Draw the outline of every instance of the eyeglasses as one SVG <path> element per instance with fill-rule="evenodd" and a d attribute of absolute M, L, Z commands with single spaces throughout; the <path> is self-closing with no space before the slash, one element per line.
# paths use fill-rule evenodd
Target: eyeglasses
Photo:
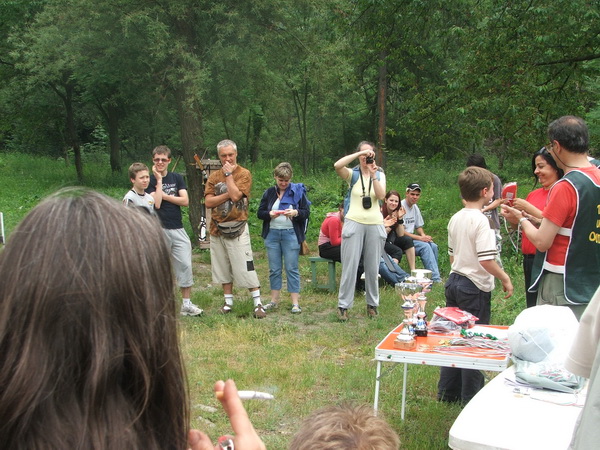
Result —
<path fill-rule="evenodd" d="M 156 158 L 152 160 L 154 161 L 153 162 L 157 163 L 161 162 L 165 163 L 169 161 L 169 159 L 163 158 Z"/>
<path fill-rule="evenodd" d="M 545 147 L 548 152 L 549 152 L 553 149 L 554 143 L 553 145 L 553 141 L 552 141 L 545 146 Z"/>

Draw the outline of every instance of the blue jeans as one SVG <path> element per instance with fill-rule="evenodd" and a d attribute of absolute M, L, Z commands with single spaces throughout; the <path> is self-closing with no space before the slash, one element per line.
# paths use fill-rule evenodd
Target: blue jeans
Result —
<path fill-rule="evenodd" d="M 403 282 L 409 275 L 404 271 L 400 268 L 400 266 L 390 259 L 395 271 L 391 271 L 382 257 L 379 266 L 379 273 L 384 280 L 389 284 L 393 286 L 397 283 Z"/>
<path fill-rule="evenodd" d="M 294 229 L 270 229 L 265 241 L 265 245 L 269 264 L 269 272 L 270 286 L 271 290 L 281 290 L 282 286 L 282 266 L 285 265 L 287 280 L 287 288 L 290 293 L 300 293 L 300 278 L 298 264 L 300 245 L 296 236 Z"/>
<path fill-rule="evenodd" d="M 436 243 L 430 242 L 425 242 L 417 240 L 414 240 L 414 244 L 415 250 L 416 255 L 420 257 L 425 268 L 432 271 L 432 281 L 437 282 L 441 281 L 438 265 L 438 247 Z"/>

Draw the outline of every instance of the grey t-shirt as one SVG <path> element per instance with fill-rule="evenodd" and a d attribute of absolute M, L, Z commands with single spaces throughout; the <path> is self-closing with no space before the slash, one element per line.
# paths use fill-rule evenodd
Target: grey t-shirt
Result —
<path fill-rule="evenodd" d="M 132 206 L 145 208 L 149 213 L 154 214 L 154 198 L 149 194 L 145 192 L 142 196 L 132 189 L 123 197 L 123 204 L 126 206 Z"/>

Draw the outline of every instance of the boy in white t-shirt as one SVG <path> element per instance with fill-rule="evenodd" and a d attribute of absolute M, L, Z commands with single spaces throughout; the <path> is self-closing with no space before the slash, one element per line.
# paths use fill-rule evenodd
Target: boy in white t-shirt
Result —
<path fill-rule="evenodd" d="M 154 198 L 144 190 L 148 187 L 150 179 L 148 167 L 142 163 L 136 162 L 131 164 L 128 170 L 130 180 L 132 184 L 132 189 L 124 196 L 123 201 L 124 205 L 127 206 L 142 207 L 149 213 L 154 214 Z"/>
<path fill-rule="evenodd" d="M 478 167 L 469 167 L 459 175 L 458 182 L 465 207 L 453 215 L 448 225 L 448 249 L 451 265 L 451 273 L 445 285 L 446 307 L 457 307 L 478 317 L 478 324 L 489 324 L 491 313 L 491 292 L 494 288 L 494 278 L 498 278 L 502 283 L 507 298 L 513 294 L 513 287 L 509 277 L 495 260 L 497 253 L 495 234 L 491 228 L 488 219 L 481 210 L 490 200 L 494 194 L 492 175 L 488 170 Z M 441 367 L 437 398 L 442 401 L 467 403 L 484 385 L 484 377 L 478 370 Z"/>

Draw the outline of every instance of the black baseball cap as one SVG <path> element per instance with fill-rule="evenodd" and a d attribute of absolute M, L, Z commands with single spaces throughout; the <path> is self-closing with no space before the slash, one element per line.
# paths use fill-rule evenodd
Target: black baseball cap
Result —
<path fill-rule="evenodd" d="M 406 190 L 407 192 L 411 191 L 415 191 L 416 190 L 421 191 L 421 189 L 420 185 L 416 183 L 413 183 L 408 185 Z"/>

